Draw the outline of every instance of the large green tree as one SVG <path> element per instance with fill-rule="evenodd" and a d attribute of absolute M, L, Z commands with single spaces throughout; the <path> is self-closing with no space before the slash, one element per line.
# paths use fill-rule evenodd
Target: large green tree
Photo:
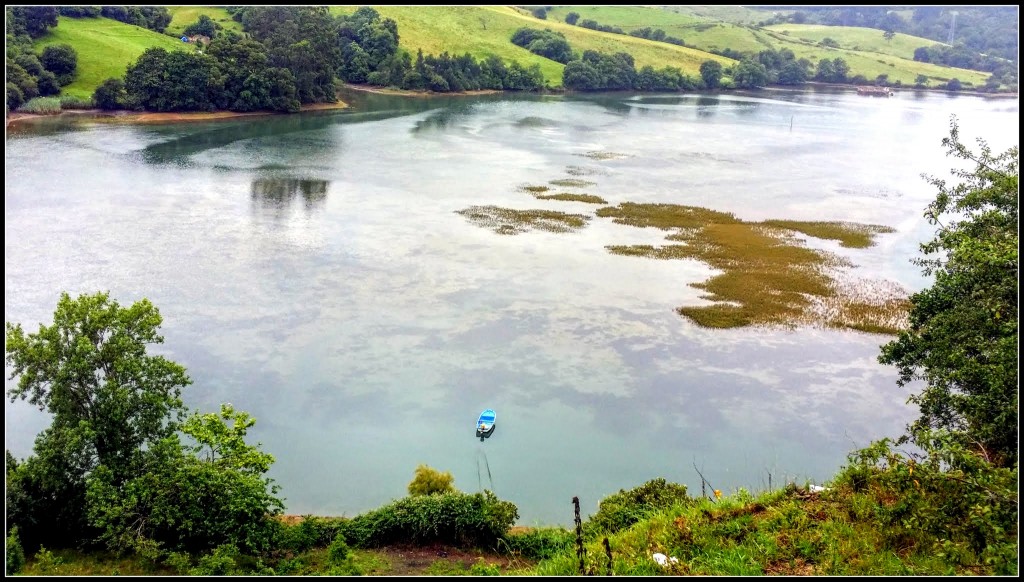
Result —
<path fill-rule="evenodd" d="M 33 455 L 21 463 L 9 456 L 6 478 L 6 523 L 18 526 L 25 547 L 66 547 L 102 541 L 111 549 L 139 551 L 168 550 L 204 551 L 229 543 L 245 551 L 258 552 L 269 548 L 278 524 L 271 518 L 284 508 L 271 481 L 264 477 L 274 458 L 244 441 L 254 418 L 225 404 L 219 414 L 194 414 L 186 420 L 180 389 L 191 383 L 183 367 L 161 356 L 147 353 L 149 347 L 164 341 L 157 331 L 163 318 L 146 298 L 123 308 L 105 292 L 73 298 L 64 293 L 59 300 L 52 326 L 40 325 L 39 332 L 26 334 L 20 324 L 6 323 L 6 362 L 18 384 L 7 392 L 12 400 L 24 398 L 50 413 L 54 422 L 37 437 Z"/>
<path fill-rule="evenodd" d="M 950 136 L 942 142 L 948 154 L 969 163 L 969 168 L 952 171 L 959 182 L 952 184 L 934 177 L 925 177 L 939 192 L 925 214 L 938 228 L 935 238 L 920 247 L 926 257 L 918 260 L 926 275 L 935 275 L 933 285 L 911 296 L 910 327 L 883 348 L 878 361 L 898 367 L 900 386 L 922 379 L 925 388 L 909 399 L 920 406 L 921 417 L 911 426 L 911 434 L 919 436 L 934 428 L 949 431 L 997 465 L 1012 466 L 1018 460 L 1018 177 L 1019 151 L 1017 145 L 996 156 L 985 141 L 978 139 L 979 151 L 973 151 L 961 142 L 955 116 L 951 122 Z"/>
<path fill-rule="evenodd" d="M 145 299 L 123 308 L 105 292 L 73 298 L 64 292 L 58 303 L 52 326 L 40 325 L 38 332 L 26 334 L 20 324 L 6 323 L 6 362 L 18 383 L 7 391 L 11 400 L 25 399 L 51 415 L 53 424 L 36 438 L 34 455 L 7 475 L 7 519 L 20 526 L 24 541 L 30 546 L 48 537 L 51 544 L 76 542 L 87 533 L 84 498 L 87 478 L 102 465 L 114 483 L 125 483 L 144 463 L 144 450 L 173 435 L 185 410 L 179 392 L 190 383 L 183 367 L 163 357 L 146 353 L 148 347 L 164 341 L 156 331 L 162 320 L 157 308 Z"/>

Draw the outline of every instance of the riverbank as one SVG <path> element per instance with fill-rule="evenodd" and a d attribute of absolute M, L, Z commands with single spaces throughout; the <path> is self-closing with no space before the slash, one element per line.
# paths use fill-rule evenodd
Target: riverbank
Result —
<path fill-rule="evenodd" d="M 155 124 L 217 121 L 240 118 L 276 116 L 288 114 L 278 112 L 266 111 L 244 112 L 224 111 L 202 112 L 141 112 L 121 110 L 111 111 L 96 109 L 69 110 L 54 114 L 38 114 L 15 112 L 9 113 L 6 118 L 6 127 L 10 127 L 42 120 L 58 118 L 81 118 L 106 123 Z M 335 103 L 319 103 L 303 105 L 298 113 L 318 112 L 345 109 L 350 106 L 342 100 Z"/>

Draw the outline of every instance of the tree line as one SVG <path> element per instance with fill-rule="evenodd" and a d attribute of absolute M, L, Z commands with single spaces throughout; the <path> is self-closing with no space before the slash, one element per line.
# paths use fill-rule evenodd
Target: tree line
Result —
<path fill-rule="evenodd" d="M 6 7 L 6 106 L 8 111 L 16 109 L 33 98 L 58 95 L 62 87 L 73 82 L 77 70 L 77 53 L 69 44 L 49 45 L 40 53 L 34 52 L 32 44 L 33 40 L 46 34 L 49 29 L 57 25 L 57 8 L 45 6 Z"/>
<path fill-rule="evenodd" d="M 127 71 L 124 79 L 108 79 L 97 90 L 93 98 L 98 107 L 109 109 L 127 108 L 154 111 L 260 110 L 295 112 L 304 104 L 336 101 L 336 80 L 407 89 L 428 89 L 438 92 L 490 89 L 531 91 L 545 86 L 539 67 L 526 68 L 515 62 L 508 64 L 494 56 L 478 60 L 467 53 L 461 56 L 417 54 L 415 61 L 399 45 L 399 30 L 394 20 L 382 17 L 373 8 L 361 7 L 349 16 L 332 17 L 326 7 L 274 7 L 230 7 L 233 18 L 241 23 L 246 36 L 227 31 L 217 33 L 205 52 L 168 51 L 157 48 L 148 49 Z"/>

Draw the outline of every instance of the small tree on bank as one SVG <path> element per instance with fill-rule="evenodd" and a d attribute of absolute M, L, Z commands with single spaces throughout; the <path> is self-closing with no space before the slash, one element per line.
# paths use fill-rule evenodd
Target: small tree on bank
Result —
<path fill-rule="evenodd" d="M 453 486 L 453 476 L 448 472 L 442 472 L 434 469 L 426 465 L 419 465 L 415 471 L 415 475 L 413 480 L 408 486 L 408 491 L 411 496 L 426 495 L 444 493 L 450 492 L 456 490 Z"/>

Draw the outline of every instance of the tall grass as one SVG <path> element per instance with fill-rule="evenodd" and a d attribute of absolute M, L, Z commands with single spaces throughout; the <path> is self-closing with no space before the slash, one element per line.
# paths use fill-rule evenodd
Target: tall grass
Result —
<path fill-rule="evenodd" d="M 62 109 L 61 100 L 57 97 L 36 97 L 21 105 L 18 109 L 19 112 L 38 114 L 53 114 L 60 113 Z"/>

